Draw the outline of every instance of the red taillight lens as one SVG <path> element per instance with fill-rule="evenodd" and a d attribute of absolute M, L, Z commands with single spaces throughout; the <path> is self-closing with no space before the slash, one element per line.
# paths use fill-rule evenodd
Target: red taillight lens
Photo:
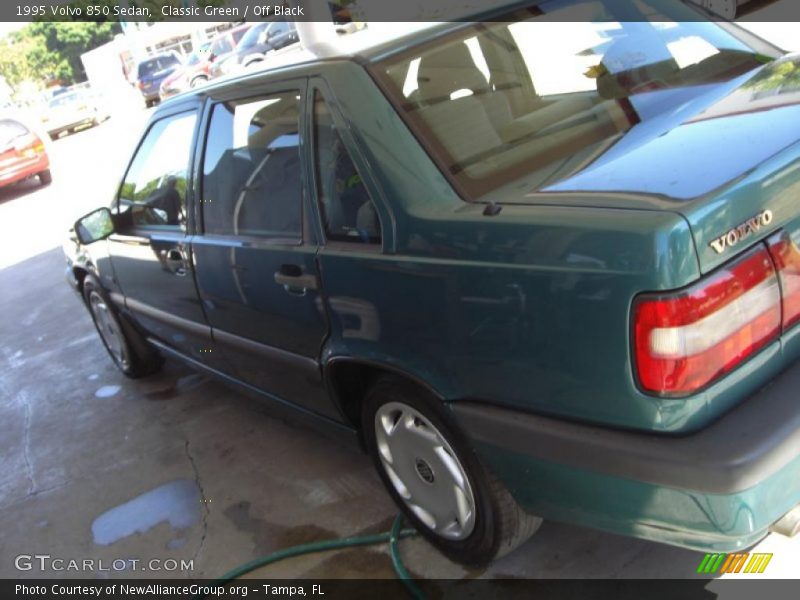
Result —
<path fill-rule="evenodd" d="M 634 339 L 637 373 L 641 387 L 648 392 L 666 396 L 682 396 L 698 391 L 720 376 L 728 372 L 777 336 L 781 328 L 781 292 L 774 266 L 766 249 L 762 246 L 684 291 L 667 295 L 648 295 L 639 298 L 634 307 Z"/>
<path fill-rule="evenodd" d="M 783 326 L 785 330 L 800 322 L 800 249 L 787 232 L 781 232 L 768 240 L 768 247 L 777 267 L 783 295 Z"/>

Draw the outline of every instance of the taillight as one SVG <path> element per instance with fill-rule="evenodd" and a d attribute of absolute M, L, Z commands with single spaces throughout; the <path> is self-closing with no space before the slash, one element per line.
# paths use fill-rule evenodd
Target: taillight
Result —
<path fill-rule="evenodd" d="M 641 296 L 635 303 L 633 317 L 633 342 L 635 346 L 636 369 L 641 387 L 648 392 L 666 396 L 681 396 L 697 392 L 719 377 L 728 372 L 777 337 L 781 328 L 781 291 L 773 263 L 765 247 L 760 246 L 735 262 L 722 268 L 690 288 L 671 294 Z"/>
<path fill-rule="evenodd" d="M 783 326 L 785 330 L 800 322 L 800 249 L 792 240 L 788 232 L 780 232 L 767 241 L 769 249 L 778 270 L 783 296 Z"/>

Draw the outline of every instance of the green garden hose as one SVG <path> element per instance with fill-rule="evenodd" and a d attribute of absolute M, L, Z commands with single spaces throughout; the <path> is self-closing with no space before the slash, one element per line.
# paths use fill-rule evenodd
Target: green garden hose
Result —
<path fill-rule="evenodd" d="M 280 550 L 266 556 L 258 558 L 235 568 L 212 582 L 208 587 L 219 587 L 248 573 L 259 568 L 285 559 L 302 555 L 327 551 L 389 542 L 392 564 L 394 571 L 409 593 L 416 600 L 424 600 L 425 596 L 416 584 L 403 564 L 400 555 L 398 541 L 417 534 L 414 529 L 402 529 L 403 521 L 402 515 L 398 515 L 394 521 L 390 532 L 378 534 L 322 541 L 298 545 Z M 206 595 L 195 595 L 192 600 L 202 600 Z"/>

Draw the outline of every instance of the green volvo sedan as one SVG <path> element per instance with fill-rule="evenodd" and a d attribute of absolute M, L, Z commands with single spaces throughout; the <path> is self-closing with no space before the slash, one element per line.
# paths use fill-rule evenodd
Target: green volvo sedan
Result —
<path fill-rule="evenodd" d="M 68 245 L 68 278 L 84 299 L 110 355 L 125 374 L 139 377 L 157 370 L 163 355 L 174 356 L 314 423 L 355 439 L 369 452 L 390 494 L 417 528 L 449 557 L 470 564 L 483 564 L 519 546 L 546 517 L 686 547 L 727 551 L 750 547 L 772 531 L 795 535 L 800 516 L 800 61 L 729 23 L 702 21 L 696 8 L 653 0 L 626 3 L 594 1 L 547 1 L 475 23 L 444 24 L 352 54 L 320 57 L 211 85 L 171 99 L 155 111 L 109 206 L 80 219 Z M 584 22 L 560 18 L 567 5 L 583 10 Z"/>

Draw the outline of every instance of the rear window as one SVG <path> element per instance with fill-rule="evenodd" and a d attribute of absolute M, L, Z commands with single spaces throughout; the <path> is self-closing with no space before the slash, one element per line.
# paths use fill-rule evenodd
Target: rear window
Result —
<path fill-rule="evenodd" d="M 0 122 L 0 147 L 7 147 L 16 139 L 29 133 L 28 129 L 23 125 L 17 121 L 10 119 L 2 119 Z"/>
<path fill-rule="evenodd" d="M 729 27 L 714 22 L 697 22 L 698 14 L 685 5 L 654 0 L 621 3 L 610 1 L 551 1 L 540 3 L 534 16 L 528 11 L 510 16 L 507 22 L 473 24 L 424 46 L 387 59 L 375 67 L 392 101 L 442 167 L 468 197 L 479 197 L 505 186 L 541 191 L 596 163 L 630 130 L 693 96 L 705 85 L 731 79 L 764 64 L 779 55 L 771 46 L 752 48 Z M 564 18 L 566 8 L 579 8 L 587 20 L 581 22 Z"/>
<path fill-rule="evenodd" d="M 150 76 L 164 69 L 179 63 L 178 59 L 173 56 L 162 56 L 160 57 L 154 58 L 141 62 L 138 67 L 138 74 L 139 78 Z"/>

